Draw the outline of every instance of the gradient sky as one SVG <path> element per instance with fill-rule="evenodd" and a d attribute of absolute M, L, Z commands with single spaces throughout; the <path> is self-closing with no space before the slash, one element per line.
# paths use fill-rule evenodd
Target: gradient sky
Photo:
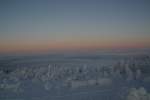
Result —
<path fill-rule="evenodd" d="M 150 48 L 150 0 L 0 0 L 0 52 L 21 52 L 54 51 L 61 51 L 92 50 L 110 49 L 139 48 Z"/>

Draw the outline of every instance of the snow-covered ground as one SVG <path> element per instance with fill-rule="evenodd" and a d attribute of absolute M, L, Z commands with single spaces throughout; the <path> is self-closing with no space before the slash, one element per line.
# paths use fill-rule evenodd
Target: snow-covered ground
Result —
<path fill-rule="evenodd" d="M 70 56 L 46 55 L 42 55 L 34 56 L 36 55 L 28 56 L 1 56 L 0 59 L 0 100 L 150 100 L 150 58 L 149 54 L 137 54 L 119 55 L 106 55 Z"/>

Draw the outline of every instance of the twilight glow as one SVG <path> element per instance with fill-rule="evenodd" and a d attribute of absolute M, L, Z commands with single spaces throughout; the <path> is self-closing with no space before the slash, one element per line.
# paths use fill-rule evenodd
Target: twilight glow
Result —
<path fill-rule="evenodd" d="M 150 4 L 149 0 L 0 0 L 0 46 L 0 53 L 7 52 L 39 52 L 48 51 L 46 52 L 53 51 L 76 51 L 110 49 L 115 49 L 146 48 L 150 48 L 150 28 L 149 30 L 150 24 Z"/>

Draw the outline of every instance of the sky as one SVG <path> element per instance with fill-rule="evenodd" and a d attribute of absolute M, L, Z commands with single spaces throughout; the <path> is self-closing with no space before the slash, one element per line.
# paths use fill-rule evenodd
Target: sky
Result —
<path fill-rule="evenodd" d="M 0 53 L 15 52 L 44 52 L 59 51 L 57 52 L 66 51 L 90 51 L 106 49 L 110 50 L 115 49 L 150 48 L 150 0 L 0 0 Z"/>

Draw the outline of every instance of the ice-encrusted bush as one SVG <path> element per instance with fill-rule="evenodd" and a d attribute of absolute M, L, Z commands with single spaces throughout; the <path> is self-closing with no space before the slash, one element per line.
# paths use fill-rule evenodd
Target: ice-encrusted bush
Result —
<path fill-rule="evenodd" d="M 127 81 L 133 80 L 134 76 L 133 77 L 133 72 L 132 71 L 128 65 L 128 63 L 125 67 L 125 71 L 127 79 Z"/>
<path fill-rule="evenodd" d="M 100 79 L 96 79 L 82 80 L 72 80 L 68 83 L 71 87 L 72 88 L 77 88 L 89 86 L 93 86 L 96 85 L 102 87 L 106 86 L 110 86 L 112 84 L 112 80 L 109 78 L 98 78 Z"/>
<path fill-rule="evenodd" d="M 148 92 L 145 90 L 146 89 L 142 87 L 138 89 L 134 88 L 133 88 L 129 90 L 129 94 L 127 96 L 126 100 L 150 100 L 150 93 L 146 93 Z"/>
<path fill-rule="evenodd" d="M 46 82 L 44 85 L 45 90 L 50 90 L 53 86 L 50 82 Z"/>
<path fill-rule="evenodd" d="M 108 78 L 101 78 L 97 79 L 97 84 L 101 86 L 110 86 L 112 83 L 112 79 Z"/>
<path fill-rule="evenodd" d="M 143 82 L 150 83 L 150 76 L 146 77 L 143 79 Z"/>
<path fill-rule="evenodd" d="M 12 92 L 21 92 L 22 90 L 20 87 L 21 83 L 20 85 L 20 82 L 12 83 L 5 82 L 1 84 L 0 85 L 0 90 L 4 90 Z"/>
<path fill-rule="evenodd" d="M 135 77 L 136 79 L 140 79 L 142 77 L 142 73 L 140 69 L 137 69 L 135 75 L 136 73 Z"/>

